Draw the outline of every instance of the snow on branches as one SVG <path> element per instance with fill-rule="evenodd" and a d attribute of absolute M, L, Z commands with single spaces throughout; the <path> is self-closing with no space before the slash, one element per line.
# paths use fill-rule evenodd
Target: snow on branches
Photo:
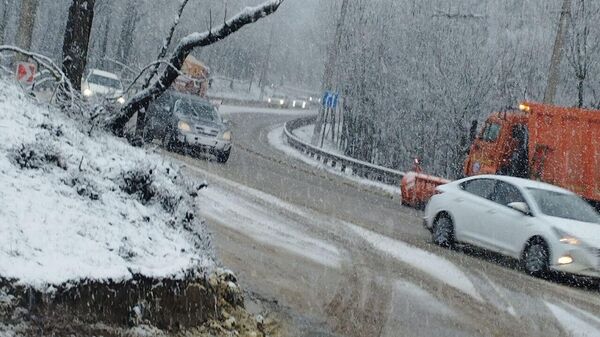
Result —
<path fill-rule="evenodd" d="M 168 61 L 171 66 L 165 68 L 155 82 L 129 99 L 121 110 L 120 113 L 106 121 L 108 127 L 117 133 L 122 131 L 129 119 L 138 111 L 147 107 L 150 102 L 161 94 L 170 87 L 177 77 L 184 61 L 194 48 L 207 46 L 216 43 L 241 29 L 242 27 L 255 22 L 275 12 L 283 2 L 285 0 L 269 0 L 258 6 L 254 7 L 248 7 L 219 26 L 214 28 L 210 27 L 208 31 L 201 33 L 197 32 L 190 34 L 179 41 Z"/>

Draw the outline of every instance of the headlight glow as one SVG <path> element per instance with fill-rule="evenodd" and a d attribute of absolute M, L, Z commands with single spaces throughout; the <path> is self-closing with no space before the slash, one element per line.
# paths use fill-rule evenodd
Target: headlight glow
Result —
<path fill-rule="evenodd" d="M 83 95 L 87 97 L 94 95 L 93 94 L 93 93 L 91 89 L 87 88 L 85 90 L 84 88 Z"/>
<path fill-rule="evenodd" d="M 190 132 L 191 130 L 191 128 L 189 124 L 183 121 L 179 121 L 178 124 L 178 129 L 184 132 Z"/>
<path fill-rule="evenodd" d="M 117 100 L 118 103 L 121 104 L 125 104 L 126 101 L 124 97 L 119 97 Z"/>
<path fill-rule="evenodd" d="M 574 245 L 581 245 L 582 243 L 580 239 L 568 233 L 556 228 L 553 228 L 553 230 L 558 237 L 559 238 L 559 242 L 563 244 Z"/>
<path fill-rule="evenodd" d="M 580 244 L 580 240 L 574 237 L 568 236 L 561 238 L 559 241 L 564 244 L 574 245 L 578 245 Z"/>
<path fill-rule="evenodd" d="M 282 98 L 280 101 L 280 105 L 283 105 L 285 102 Z"/>
<path fill-rule="evenodd" d="M 571 264 L 573 262 L 573 258 L 570 256 L 566 255 L 559 258 L 557 262 L 562 265 L 569 264 Z"/>
<path fill-rule="evenodd" d="M 272 103 L 272 99 L 270 98 L 267 99 L 268 103 Z"/>
<path fill-rule="evenodd" d="M 226 141 L 231 141 L 232 137 L 232 135 L 231 131 L 226 131 L 222 134 L 221 138 Z"/>
<path fill-rule="evenodd" d="M 304 101 L 302 104 L 302 109 L 306 109 L 307 104 L 308 103 Z"/>

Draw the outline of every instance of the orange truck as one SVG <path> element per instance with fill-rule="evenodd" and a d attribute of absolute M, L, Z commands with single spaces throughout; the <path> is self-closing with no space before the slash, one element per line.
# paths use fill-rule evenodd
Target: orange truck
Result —
<path fill-rule="evenodd" d="M 209 77 L 210 75 L 209 68 L 200 61 L 190 55 L 185 60 L 181 70 L 183 75 L 177 78 L 174 84 L 174 88 L 178 91 L 195 95 L 202 97 L 206 97 L 206 93 L 209 86 Z"/>
<path fill-rule="evenodd" d="M 596 205 L 600 205 L 600 110 L 562 107 L 544 104 L 526 102 L 519 105 L 519 110 L 495 113 L 488 117 L 483 127 L 471 146 L 469 154 L 463 166 L 466 177 L 481 174 L 496 174 L 509 175 L 544 181 L 573 191 Z M 401 187 L 403 203 L 415 207 L 423 206 L 435 192 L 435 188 L 448 180 L 417 172 L 408 172 L 402 180 Z"/>

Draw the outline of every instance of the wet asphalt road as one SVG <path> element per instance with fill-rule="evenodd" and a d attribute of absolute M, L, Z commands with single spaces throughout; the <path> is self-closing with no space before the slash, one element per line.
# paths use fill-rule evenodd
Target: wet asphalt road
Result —
<path fill-rule="evenodd" d="M 598 282 L 560 277 L 550 281 L 532 278 L 519 271 L 514 261 L 467 248 L 450 251 L 431 245 L 428 232 L 422 227 L 418 212 L 400 205 L 399 197 L 331 174 L 287 156 L 269 145 L 268 134 L 273 128 L 295 117 L 290 115 L 235 113 L 228 117 L 234 122 L 234 148 L 229 163 L 222 165 L 206 159 L 195 159 L 175 154 L 167 154 L 184 163 L 188 174 L 198 180 L 205 179 L 226 198 L 217 200 L 217 194 L 207 196 L 204 216 L 214 233 L 214 244 L 221 261 L 236 272 L 247 290 L 277 307 L 291 336 L 600 336 L 600 294 Z M 234 206 L 220 207 L 229 200 Z"/>

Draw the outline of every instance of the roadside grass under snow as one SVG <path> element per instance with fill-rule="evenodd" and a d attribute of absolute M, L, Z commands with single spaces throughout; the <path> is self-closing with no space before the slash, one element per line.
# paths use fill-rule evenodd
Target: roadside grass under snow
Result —
<path fill-rule="evenodd" d="M 101 130 L 91 130 L 86 123 L 68 118 L 59 110 L 42 106 L 25 95 L 20 88 L 0 79 L 0 277 L 43 290 L 49 286 L 82 279 L 124 281 L 136 274 L 157 278 L 168 277 L 180 278 L 191 272 L 207 272 L 214 264 L 210 239 L 203 224 L 196 216 L 195 186 L 183 179 L 178 168 L 159 156 L 134 148 Z"/>

